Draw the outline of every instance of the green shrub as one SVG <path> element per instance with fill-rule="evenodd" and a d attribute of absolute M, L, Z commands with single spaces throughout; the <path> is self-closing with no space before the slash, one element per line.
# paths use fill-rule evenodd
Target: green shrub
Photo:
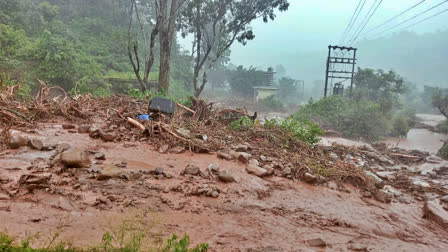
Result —
<path fill-rule="evenodd" d="M 440 150 L 439 148 L 438 154 L 440 157 L 446 160 L 448 160 L 448 144 L 446 141 L 443 146 L 442 146 Z"/>
<path fill-rule="evenodd" d="M 280 111 L 284 109 L 284 107 L 282 103 L 278 100 L 276 98 L 274 95 L 272 95 L 260 100 L 259 101 L 259 102 L 264 109 L 272 111 Z"/>
<path fill-rule="evenodd" d="M 253 128 L 254 127 L 254 123 L 251 119 L 246 116 L 244 116 L 237 120 L 233 121 L 229 124 L 229 129 L 234 130 L 248 130 Z"/>
<path fill-rule="evenodd" d="M 288 118 L 281 123 L 281 128 L 293 136 L 293 137 L 306 143 L 313 144 L 318 143 L 320 140 L 319 136 L 323 135 L 324 132 L 321 130 L 319 126 L 309 121 L 300 122 L 292 118 Z"/>
<path fill-rule="evenodd" d="M 437 131 L 441 133 L 447 134 L 448 132 L 448 120 L 444 120 L 438 124 L 437 127 Z"/>

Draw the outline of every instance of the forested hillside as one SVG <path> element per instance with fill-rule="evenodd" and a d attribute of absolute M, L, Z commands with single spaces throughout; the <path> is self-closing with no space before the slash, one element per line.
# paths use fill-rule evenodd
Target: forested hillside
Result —
<path fill-rule="evenodd" d="M 73 1 L 43 0 L 1 0 L 0 5 L 0 71 L 4 79 L 20 83 L 26 87 L 32 88 L 36 83 L 36 78 L 42 79 L 50 85 L 58 85 L 75 92 L 91 92 L 96 95 L 108 95 L 111 91 L 111 83 L 106 80 L 110 78 L 135 79 L 129 62 L 127 47 L 130 0 L 98 0 L 94 1 L 84 0 Z M 192 80 L 192 72 L 189 66 L 189 56 L 182 52 L 174 38 L 171 68 L 172 88 L 180 92 L 185 91 L 185 87 Z M 156 80 L 158 68 L 154 67 L 154 72 L 150 77 Z M 154 51 L 158 53 L 159 46 L 156 42 Z M 154 65 L 158 66 L 158 58 L 155 57 Z"/>

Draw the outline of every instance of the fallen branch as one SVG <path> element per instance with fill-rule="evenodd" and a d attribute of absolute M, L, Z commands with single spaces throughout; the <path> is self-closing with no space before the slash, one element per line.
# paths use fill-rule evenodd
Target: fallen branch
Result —
<path fill-rule="evenodd" d="M 399 157 L 408 158 L 413 158 L 417 159 L 418 158 L 423 158 L 419 156 L 414 156 L 402 154 L 391 153 L 391 154 L 388 155 Z"/>
<path fill-rule="evenodd" d="M 146 129 L 145 126 L 144 126 L 139 122 L 129 117 L 127 119 L 128 122 L 138 128 L 142 131 L 144 131 Z"/>
<path fill-rule="evenodd" d="M 185 110 L 194 114 L 196 112 L 191 109 L 181 104 L 176 102 L 176 105 Z"/>

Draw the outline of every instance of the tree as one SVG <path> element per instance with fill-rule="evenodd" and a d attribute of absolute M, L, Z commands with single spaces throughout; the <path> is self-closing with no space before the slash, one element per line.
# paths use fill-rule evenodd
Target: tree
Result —
<path fill-rule="evenodd" d="M 253 86 L 264 86 L 268 84 L 268 82 L 263 71 L 260 71 L 255 68 L 251 67 L 247 69 L 242 66 L 238 66 L 236 70 L 229 70 L 228 74 L 229 78 L 228 80 L 231 88 L 232 94 L 245 97 L 249 97 L 254 93 Z"/>
<path fill-rule="evenodd" d="M 437 88 L 433 91 L 432 98 L 432 105 L 439 110 L 440 113 L 448 119 L 448 89 L 445 89 Z"/>
<path fill-rule="evenodd" d="M 203 90 L 207 82 L 207 72 L 212 68 L 215 63 L 231 46 L 236 40 L 244 45 L 250 40 L 255 39 L 250 23 L 254 20 L 261 17 L 263 21 L 274 20 L 276 16 L 274 12 L 277 9 L 281 11 L 286 11 L 289 6 L 288 0 L 190 0 L 186 6 L 182 14 L 179 26 L 183 36 L 189 34 L 193 34 L 192 54 L 194 59 L 194 72 L 193 81 L 195 96 L 198 97 Z M 199 76 L 202 72 L 202 82 L 199 84 Z"/>
<path fill-rule="evenodd" d="M 298 91 L 297 88 L 297 81 L 291 78 L 287 77 L 282 77 L 279 81 L 279 95 L 282 99 L 287 100 L 293 98 L 297 98 Z"/>
<path fill-rule="evenodd" d="M 364 69 L 358 68 L 358 70 L 354 77 L 355 90 L 353 96 L 356 101 L 367 100 L 379 103 L 382 111 L 386 113 L 391 111 L 393 106 L 398 100 L 398 95 L 403 94 L 407 91 L 403 78 L 393 71 L 386 72 L 382 70 Z"/>

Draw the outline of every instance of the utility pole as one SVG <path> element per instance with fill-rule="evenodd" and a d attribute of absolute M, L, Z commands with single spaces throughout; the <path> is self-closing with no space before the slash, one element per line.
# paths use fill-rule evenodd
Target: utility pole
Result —
<path fill-rule="evenodd" d="M 350 47 L 346 47 L 334 46 L 328 45 L 328 54 L 326 68 L 326 73 L 324 93 L 324 97 L 327 97 L 328 89 L 328 81 L 334 79 L 343 79 L 344 81 L 349 79 L 351 80 L 350 85 L 350 96 L 352 95 L 354 74 L 355 72 L 356 58 L 356 54 L 357 48 Z M 340 57 L 334 56 L 336 50 L 340 50 L 340 52 L 346 51 L 350 53 L 352 51 L 352 57 Z M 339 70 L 344 65 L 352 65 L 351 71 Z M 329 66 L 333 66 L 332 70 Z M 338 82 L 341 83 L 343 82 Z M 342 88 L 343 90 L 343 85 Z"/>

